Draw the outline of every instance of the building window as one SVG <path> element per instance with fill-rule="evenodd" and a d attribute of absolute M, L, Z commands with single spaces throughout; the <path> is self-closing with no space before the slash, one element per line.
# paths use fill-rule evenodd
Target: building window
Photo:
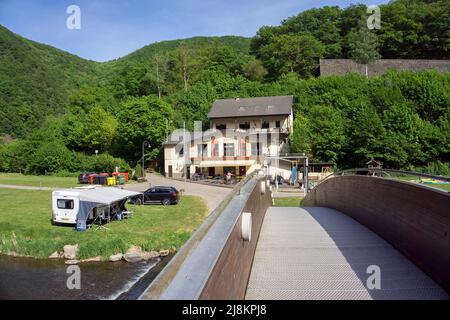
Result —
<path fill-rule="evenodd" d="M 226 130 L 227 127 L 226 124 L 216 124 L 216 129 L 219 130 Z"/>
<path fill-rule="evenodd" d="M 234 144 L 232 143 L 224 143 L 224 152 L 225 156 L 234 156 Z"/>
<path fill-rule="evenodd" d="M 179 151 L 178 156 L 179 154 L 179 158 L 180 157 L 184 156 L 184 148 L 181 148 Z"/>
<path fill-rule="evenodd" d="M 261 150 L 260 147 L 260 143 L 251 143 L 251 154 L 252 156 L 256 156 L 260 155 Z"/>
<path fill-rule="evenodd" d="M 198 144 L 197 147 L 197 157 L 201 158 L 202 157 L 207 157 L 207 144 Z"/>
<path fill-rule="evenodd" d="M 239 124 L 239 129 L 246 130 L 250 129 L 250 122 L 244 122 Z"/>
<path fill-rule="evenodd" d="M 269 121 L 263 121 L 262 124 L 261 128 L 264 129 L 269 129 Z"/>
<path fill-rule="evenodd" d="M 281 127 L 281 123 L 278 119 L 275 124 L 276 128 L 280 128 Z"/>
<path fill-rule="evenodd" d="M 212 144 L 212 157 L 218 157 L 219 155 L 219 145 L 217 141 L 218 140 L 214 140 Z"/>
<path fill-rule="evenodd" d="M 246 156 L 246 143 L 244 139 L 240 139 L 239 146 L 239 156 Z"/>

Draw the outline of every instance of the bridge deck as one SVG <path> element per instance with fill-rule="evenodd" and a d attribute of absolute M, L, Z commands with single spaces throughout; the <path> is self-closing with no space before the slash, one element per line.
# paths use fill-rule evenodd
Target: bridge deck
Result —
<path fill-rule="evenodd" d="M 302 208 L 270 207 L 267 212 L 264 220 L 255 255 L 246 295 L 246 299 L 449 299 L 448 294 L 417 267 L 385 241 L 356 221 L 337 211 L 325 208 Z M 369 275 L 366 268 L 371 265 L 379 266 L 381 271 L 381 289 L 368 290 L 366 285 Z"/>

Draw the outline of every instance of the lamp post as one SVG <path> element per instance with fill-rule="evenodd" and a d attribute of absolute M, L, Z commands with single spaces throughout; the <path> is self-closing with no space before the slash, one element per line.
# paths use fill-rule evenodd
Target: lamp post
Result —
<path fill-rule="evenodd" d="M 150 142 L 146 141 L 143 141 L 142 146 L 142 177 L 145 177 L 144 163 L 145 155 L 145 148 L 150 148 Z"/>

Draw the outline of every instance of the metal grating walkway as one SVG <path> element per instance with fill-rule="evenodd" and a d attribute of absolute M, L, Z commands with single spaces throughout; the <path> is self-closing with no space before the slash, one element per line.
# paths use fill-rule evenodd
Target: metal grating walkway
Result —
<path fill-rule="evenodd" d="M 449 295 L 410 261 L 377 235 L 349 217 L 333 209 L 315 207 L 306 208 L 270 207 L 266 214 L 257 246 L 245 299 L 414 299 L 448 299 Z M 369 265 L 378 265 L 381 271 L 381 289 L 370 290 L 365 286 L 370 275 L 366 272 Z"/>

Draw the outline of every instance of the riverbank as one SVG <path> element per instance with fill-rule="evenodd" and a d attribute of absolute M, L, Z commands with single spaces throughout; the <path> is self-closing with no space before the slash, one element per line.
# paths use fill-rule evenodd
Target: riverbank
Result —
<path fill-rule="evenodd" d="M 84 232 L 75 232 L 72 227 L 52 226 L 50 222 L 51 214 L 51 191 L 0 189 L 0 250 L 0 254 L 32 257 L 37 258 L 46 258 L 55 253 L 63 253 L 65 245 L 78 245 L 78 250 L 74 259 L 79 260 L 98 257 L 103 261 L 108 261 L 111 255 L 124 254 L 132 247 L 137 247 L 146 252 L 159 252 L 163 250 L 176 251 L 190 236 L 195 229 L 202 223 L 208 212 L 207 206 L 201 198 L 193 196 L 183 196 L 179 204 L 171 206 L 152 205 L 148 206 L 127 206 L 134 213 L 131 219 L 120 221 L 114 221 L 97 230 L 97 228 L 92 228 Z"/>
<path fill-rule="evenodd" d="M 80 289 L 68 289 L 67 280 L 70 275 L 67 271 L 67 265 L 62 261 L 51 259 L 42 259 L 15 257 L 0 255 L 0 284 L 0 300 L 77 300 L 94 300 L 103 299 L 108 300 L 137 299 L 144 290 L 171 259 L 171 255 L 166 257 L 153 259 L 136 263 L 128 263 L 123 261 L 115 263 L 87 263 L 79 265 L 81 278 Z"/>

